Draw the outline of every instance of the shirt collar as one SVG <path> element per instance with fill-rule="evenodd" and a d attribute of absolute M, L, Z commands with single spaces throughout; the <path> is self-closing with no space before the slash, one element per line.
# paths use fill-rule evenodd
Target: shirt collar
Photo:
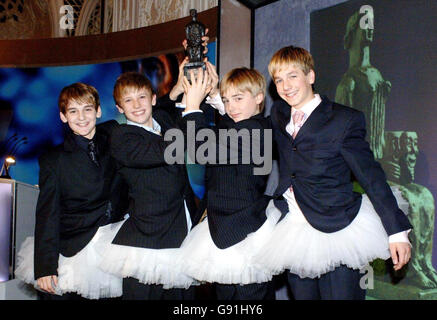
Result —
<path fill-rule="evenodd" d="M 308 102 L 301 108 L 299 110 L 305 113 L 305 119 L 309 117 L 311 114 L 317 107 L 321 102 L 322 100 L 319 94 L 315 94 L 313 99 Z M 293 107 L 292 108 L 291 114 L 293 115 L 296 110 L 298 110 Z"/>
<path fill-rule="evenodd" d="M 140 127 L 152 133 L 159 135 L 161 135 L 161 127 L 157 121 L 153 118 L 152 117 L 153 128 L 150 127 L 145 125 L 141 124 L 128 120 L 125 122 L 129 125 L 132 125 Z"/>
<path fill-rule="evenodd" d="M 72 133 L 73 134 L 73 138 L 77 145 L 82 149 L 86 151 L 88 150 L 88 146 L 89 142 L 93 140 L 94 139 L 90 139 L 83 137 L 83 136 Z"/>

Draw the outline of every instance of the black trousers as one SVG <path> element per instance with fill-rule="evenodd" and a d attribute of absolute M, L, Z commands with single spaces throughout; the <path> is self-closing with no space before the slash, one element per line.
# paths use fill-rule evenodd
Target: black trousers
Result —
<path fill-rule="evenodd" d="M 163 289 L 163 285 L 148 285 L 141 283 L 135 278 L 127 277 L 129 278 L 123 278 L 123 300 L 194 300 L 194 293 L 195 295 L 194 286 L 187 289 Z"/>
<path fill-rule="evenodd" d="M 360 287 L 360 280 L 363 275 L 357 270 L 352 269 L 342 265 L 332 271 L 324 274 L 319 278 L 312 279 L 308 278 L 302 278 L 287 271 L 288 282 L 293 295 L 296 300 L 365 300 L 366 290 Z"/>
<path fill-rule="evenodd" d="M 89 300 L 75 293 L 66 293 L 60 296 L 60 295 L 51 294 L 49 293 L 45 293 L 38 291 L 37 295 L 39 300 L 56 300 L 54 301 L 61 300 Z"/>
<path fill-rule="evenodd" d="M 275 300 L 275 295 L 274 286 L 272 282 L 250 284 L 246 285 L 234 285 L 216 284 L 216 294 L 217 300 Z"/>
<path fill-rule="evenodd" d="M 58 295 L 53 294 L 45 293 L 38 291 L 37 296 L 39 301 L 40 300 L 53 300 L 57 301 L 68 300 L 79 301 L 90 300 L 75 293 L 69 292 L 71 293 L 66 293 L 60 296 Z M 110 301 L 121 300 L 121 297 L 117 297 L 115 298 L 104 298 L 98 300 L 100 301 Z"/>

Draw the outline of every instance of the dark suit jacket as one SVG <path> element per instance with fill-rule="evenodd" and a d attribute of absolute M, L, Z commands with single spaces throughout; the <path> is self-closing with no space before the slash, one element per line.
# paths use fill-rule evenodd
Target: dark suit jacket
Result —
<path fill-rule="evenodd" d="M 276 205 L 284 215 L 288 210 L 287 204 L 282 195 L 292 184 L 297 203 L 308 221 L 315 229 L 328 233 L 338 231 L 349 225 L 357 215 L 361 204 L 361 195 L 352 191 L 353 187 L 351 177 L 351 172 L 366 192 L 380 218 L 385 229 L 389 235 L 406 230 L 412 227 L 404 213 L 400 210 L 390 188 L 386 182 L 386 177 L 380 165 L 374 158 L 368 144 L 365 140 L 366 130 L 364 114 L 357 110 L 334 103 L 323 97 L 321 104 L 316 108 L 298 132 L 295 141 L 286 131 L 286 126 L 290 120 L 291 108 L 285 101 L 276 101 L 272 109 L 271 117 L 275 140 L 277 144 L 279 155 L 279 181 L 278 186 L 274 194 Z"/>
<path fill-rule="evenodd" d="M 36 213 L 34 264 L 35 278 L 50 275 L 57 275 L 59 253 L 67 257 L 71 257 L 86 246 L 100 226 L 116 221 L 121 218 L 126 205 L 127 193 L 120 176 L 116 172 L 116 161 L 110 157 L 109 146 L 109 137 L 112 130 L 119 124 L 113 120 L 97 125 L 95 139 L 99 153 L 100 168 L 94 165 L 86 152 L 77 145 L 72 132 L 68 130 L 64 143 L 44 154 L 39 159 L 39 183 L 40 191 L 37 204 Z"/>
<path fill-rule="evenodd" d="M 237 164 L 206 164 L 206 198 L 203 202 L 207 209 L 208 223 L 211 236 L 216 246 L 221 249 L 229 247 L 243 240 L 248 234 L 257 230 L 266 220 L 265 211 L 269 198 L 264 195 L 268 175 L 254 175 L 253 170 L 256 166 L 250 154 L 250 164 L 243 164 L 241 140 L 238 149 Z M 252 138 L 254 129 L 261 133 L 261 142 L 260 146 L 261 154 L 264 154 L 264 129 L 270 129 L 270 120 L 265 118 L 261 113 L 248 119 L 236 123 L 226 115 L 214 130 L 218 139 L 218 129 L 248 129 Z M 208 126 L 203 113 L 196 112 L 183 116 L 184 130 L 186 130 L 188 121 L 194 121 L 196 132 Z M 216 159 L 219 159 L 218 150 L 219 141 L 212 141 L 216 148 Z M 230 159 L 230 143 L 226 144 L 228 162 Z M 204 143 L 198 142 L 197 147 Z"/>
<path fill-rule="evenodd" d="M 169 165 L 165 162 L 164 155 L 165 148 L 172 143 L 164 141 L 163 137 L 167 130 L 178 127 L 168 113 L 158 108 L 153 109 L 153 118 L 160 124 L 162 136 L 149 132 L 142 128 L 132 125 L 120 125 L 113 133 L 111 140 L 111 153 L 118 162 L 120 167 L 119 171 L 128 185 L 130 203 L 129 210 L 130 217 L 123 225 L 116 236 L 113 242 L 115 244 L 156 249 L 179 247 L 188 232 L 184 204 L 184 198 L 191 213 L 195 211 L 194 195 L 188 180 L 186 169 L 184 164 Z"/>

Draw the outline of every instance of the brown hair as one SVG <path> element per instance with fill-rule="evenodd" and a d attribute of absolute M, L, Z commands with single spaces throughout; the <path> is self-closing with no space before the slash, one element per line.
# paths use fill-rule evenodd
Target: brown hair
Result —
<path fill-rule="evenodd" d="M 243 67 L 233 69 L 226 74 L 221 81 L 220 86 L 220 92 L 222 96 L 230 87 L 234 87 L 238 90 L 245 91 L 249 91 L 254 97 L 260 93 L 262 93 L 265 98 L 266 86 L 266 82 L 264 76 L 258 71 L 254 69 L 250 69 Z M 264 100 L 259 105 L 261 113 L 264 108 Z"/>
<path fill-rule="evenodd" d="M 97 111 L 100 104 L 99 96 L 97 90 L 93 86 L 78 82 L 79 83 L 74 83 L 70 85 L 63 88 L 59 96 L 58 103 L 59 110 L 64 114 L 66 113 L 68 105 L 71 101 L 75 101 L 79 103 L 88 103 L 93 105 L 96 111 Z"/>
<path fill-rule="evenodd" d="M 291 64 L 296 64 L 300 66 L 300 67 L 306 76 L 310 71 L 310 70 L 314 70 L 314 61 L 312 55 L 306 50 L 302 48 L 292 46 L 288 46 L 281 49 L 276 52 L 271 59 L 268 68 L 269 73 L 272 78 L 274 78 L 274 76 L 284 65 Z"/>
<path fill-rule="evenodd" d="M 151 94 L 154 94 L 154 90 L 152 85 L 149 79 L 144 75 L 138 72 L 125 72 L 118 77 L 114 86 L 113 95 L 116 104 L 121 106 L 120 101 L 124 91 L 128 88 L 140 89 L 145 88 L 151 92 Z"/>

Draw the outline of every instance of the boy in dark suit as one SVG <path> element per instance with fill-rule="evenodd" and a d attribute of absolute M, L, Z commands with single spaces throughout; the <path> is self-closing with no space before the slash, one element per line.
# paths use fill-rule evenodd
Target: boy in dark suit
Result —
<path fill-rule="evenodd" d="M 260 263 L 276 274 L 287 268 L 289 283 L 295 299 L 365 299 L 365 288 L 360 281 L 360 269 L 365 268 L 374 258 L 392 258 L 395 271 L 401 268 L 410 260 L 411 251 L 407 233 L 411 226 L 406 216 L 399 208 L 379 163 L 375 161 L 365 137 L 365 119 L 363 113 L 351 108 L 340 105 L 314 93 L 312 86 L 315 81 L 314 62 L 310 53 L 304 49 L 291 46 L 283 48 L 274 54 L 269 65 L 269 72 L 272 77 L 279 95 L 284 100 L 275 102 L 271 114 L 273 133 L 279 155 L 279 182 L 274 195 L 274 204 L 281 212 L 283 216 L 270 243 L 259 256 Z M 352 173 L 367 193 L 363 196 L 354 192 L 351 177 Z"/>
<path fill-rule="evenodd" d="M 261 164 L 254 159 L 254 146 L 258 147 L 259 154 L 267 155 L 272 139 L 265 139 L 265 134 L 270 127 L 269 119 L 264 118 L 263 111 L 266 86 L 264 77 L 257 70 L 245 68 L 237 68 L 228 72 L 221 81 L 220 90 L 226 113 L 216 128 L 209 128 L 204 114 L 200 109 L 201 102 L 208 91 L 208 78 L 218 80 L 214 67 L 207 61 L 207 74 L 199 70 L 197 80 L 191 74 L 192 84 L 185 78 L 184 83 L 186 99 L 186 107 L 183 116 L 184 130 L 188 131 L 188 126 L 193 125 L 196 133 L 208 131 L 212 137 L 207 138 L 208 152 L 214 152 L 207 155 L 206 172 L 206 199 L 207 218 L 197 225 L 188 235 L 181 248 L 183 270 L 190 276 L 198 280 L 216 284 L 216 295 L 218 300 L 253 300 L 274 299 L 274 293 L 270 275 L 258 270 L 252 259 L 272 231 L 280 215 L 266 217 L 265 210 L 269 199 L 264 194 L 270 168 L 261 172 L 257 172 Z M 239 134 L 241 140 L 233 145 L 232 140 L 224 142 L 220 138 L 223 132 Z M 226 150 L 226 161 L 218 161 Z M 203 143 L 197 146 L 196 151 L 205 148 Z M 192 160 L 194 154 L 188 153 Z"/>
<path fill-rule="evenodd" d="M 96 121 L 101 115 L 99 96 L 95 88 L 84 83 L 75 83 L 64 88 L 59 97 L 60 119 L 69 126 L 64 143 L 42 155 L 39 160 L 40 169 L 39 182 L 40 191 L 37 204 L 34 246 L 32 237 L 27 239 L 19 254 L 19 265 L 16 272 L 17 277 L 27 282 L 33 283 L 33 276 L 36 281 L 37 288 L 52 294 L 62 294 L 61 296 L 47 295 L 51 299 L 80 299 L 79 295 L 91 299 L 121 296 L 121 279 L 102 272 L 96 262 L 98 258 L 94 250 L 93 245 L 99 236 L 99 227 L 117 221 L 126 204 L 126 192 L 122 181 L 116 172 L 116 161 L 110 156 L 109 145 L 109 137 L 112 130 L 117 124 L 114 120 L 103 123 L 96 126 Z M 34 261 L 29 258 L 34 256 Z"/>
<path fill-rule="evenodd" d="M 103 270 L 123 277 L 123 299 L 129 300 L 160 299 L 182 300 L 193 298 L 194 288 L 188 288 L 194 280 L 183 275 L 174 263 L 175 252 L 191 228 L 190 210 L 195 211 L 194 195 L 189 184 L 184 164 L 168 165 L 165 160 L 164 152 L 170 142 L 164 141 L 164 135 L 167 130 L 178 127 L 167 112 L 155 105 L 157 100 L 150 81 L 142 74 L 135 72 L 126 72 L 117 79 L 113 93 L 117 109 L 126 116 L 127 124 L 121 125 L 114 131 L 111 140 L 111 153 L 118 162 L 120 167 L 119 172 L 127 183 L 130 203 L 129 217 L 113 230 L 105 256 L 101 266 Z"/>

